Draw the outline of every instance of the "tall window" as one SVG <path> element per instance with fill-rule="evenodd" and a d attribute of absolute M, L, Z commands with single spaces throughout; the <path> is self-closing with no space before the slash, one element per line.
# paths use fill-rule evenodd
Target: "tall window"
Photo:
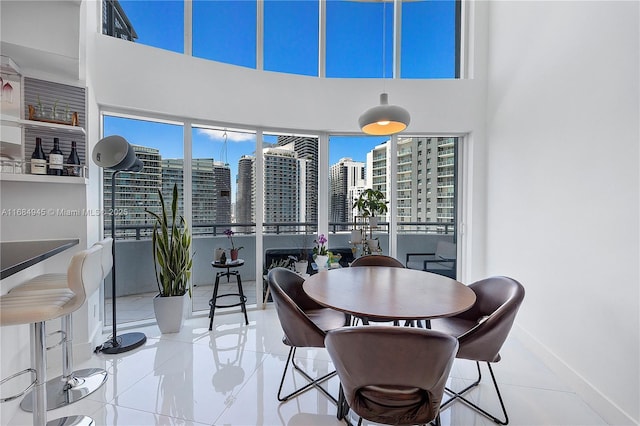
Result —
<path fill-rule="evenodd" d="M 455 13 L 459 4 L 452 0 L 438 1 L 419 0 L 402 3 L 402 17 L 401 78 L 457 78 L 457 55 L 456 36 L 459 32 L 459 15 Z"/>
<path fill-rule="evenodd" d="M 141 119 L 105 115 L 103 120 L 104 136 L 115 135 L 123 136 L 133 147 L 139 159 L 143 162 L 144 168 L 139 172 L 120 172 L 116 175 L 115 198 L 115 230 L 117 249 L 118 296 L 137 295 L 151 299 L 157 292 L 152 253 L 150 249 L 149 240 L 155 220 L 145 209 L 160 213 L 161 206 L 158 190 L 162 192 L 166 205 L 170 209 L 173 184 L 178 186 L 180 215 L 184 212 L 183 199 L 183 126 L 178 124 L 170 124 Z M 103 170 L 104 196 L 103 203 L 107 212 L 110 212 L 113 171 Z M 154 317 L 150 310 L 147 317 L 141 317 L 137 311 L 132 317 L 118 313 L 118 319 L 123 322 Z M 111 216 L 104 215 L 104 235 L 111 236 Z M 111 302 L 110 286 L 105 288 L 105 302 L 108 306 Z M 147 255 L 142 255 L 140 250 L 143 246 L 148 248 Z M 136 262 L 127 262 L 131 258 L 136 258 Z M 107 307 L 104 312 L 111 312 L 111 308 Z M 146 240 L 141 247 L 140 240 Z M 109 325 L 110 318 L 104 318 Z"/>
<path fill-rule="evenodd" d="M 327 5 L 327 31 L 326 76 L 333 77 L 368 78 L 392 77 L 393 63 L 393 10 L 392 3 L 376 2 L 330 1 Z"/>
<path fill-rule="evenodd" d="M 184 53 L 184 2 L 180 0 L 166 0 L 162 1 L 146 0 L 103 0 L 103 33 L 142 44 L 180 53 Z"/>
<path fill-rule="evenodd" d="M 314 76 L 318 76 L 318 0 L 299 1 L 293 0 L 267 0 L 264 4 L 264 70 Z"/>
<path fill-rule="evenodd" d="M 444 257 L 455 260 L 456 256 L 457 213 L 456 204 L 458 186 L 457 181 L 457 155 L 458 137 L 399 137 L 397 144 L 397 207 L 396 211 L 398 235 L 398 258 L 411 262 L 411 267 L 427 270 L 455 277 L 456 263 L 452 260 L 444 261 Z M 415 256 L 411 259 L 407 258 L 406 253 L 421 253 L 425 256 Z"/>
<path fill-rule="evenodd" d="M 256 134 L 248 131 L 232 130 L 200 125 L 194 125 L 192 129 L 191 194 L 193 241 L 193 265 L 192 280 L 194 285 L 193 312 L 209 310 L 208 300 L 211 296 L 214 274 L 210 265 L 216 249 L 224 249 L 228 257 L 232 241 L 225 235 L 225 231 L 230 230 L 234 233 L 232 237 L 235 248 L 243 247 L 238 254 L 249 264 L 255 264 L 255 184 L 253 168 L 256 148 Z M 246 285 L 252 275 L 252 271 L 243 270 L 242 275 Z M 255 300 L 255 292 L 250 291 L 248 285 L 245 290 L 251 302 Z"/>
<path fill-rule="evenodd" d="M 256 68 L 256 0 L 250 0 L 237 1 L 233 0 L 211 1 L 206 0 L 195 0 L 193 4 L 193 40 L 192 44 L 193 56 L 252 68 Z"/>
<path fill-rule="evenodd" d="M 374 162 L 378 159 L 375 154 L 377 148 L 386 144 L 388 137 L 355 136 L 334 136 L 329 138 L 329 225 L 331 245 L 344 247 L 349 246 L 350 231 L 361 226 L 361 218 L 357 209 L 352 206 L 363 191 L 368 188 L 381 190 L 389 201 L 391 194 L 387 193 L 383 182 L 378 179 L 380 171 L 386 167 L 386 163 Z M 387 235 L 382 239 L 383 251 L 388 255 L 388 215 L 380 218 L 381 223 L 376 232 Z M 354 247 L 356 256 L 362 254 L 362 246 Z"/>

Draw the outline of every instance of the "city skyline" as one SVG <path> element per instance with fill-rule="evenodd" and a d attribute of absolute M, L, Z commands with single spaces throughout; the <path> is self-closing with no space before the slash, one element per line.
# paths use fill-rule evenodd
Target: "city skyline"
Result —
<path fill-rule="evenodd" d="M 404 137 L 398 139 L 398 151 L 393 153 L 389 143 L 379 144 L 367 153 L 366 162 L 354 161 L 348 156 L 329 167 L 329 220 L 333 223 L 352 223 L 357 221 L 353 203 L 364 189 L 370 188 L 382 191 L 389 200 L 392 188 L 397 191 L 397 210 L 384 216 L 383 221 L 389 220 L 389 214 L 396 215 L 399 229 L 418 223 L 453 223 L 455 215 L 455 167 L 456 137 Z M 318 208 L 317 179 L 311 170 L 317 169 L 317 141 L 313 138 L 283 138 L 278 145 L 272 145 L 261 150 L 264 158 L 263 223 L 316 223 Z M 255 156 L 245 155 L 239 161 L 239 167 L 244 170 L 236 179 L 242 191 L 231 194 L 231 165 L 210 158 L 192 159 L 191 182 L 192 218 L 195 234 L 210 232 L 213 225 L 233 223 L 246 224 L 256 222 L 255 209 L 257 192 L 255 174 Z M 134 145 L 134 150 L 146 166 L 141 173 L 122 172 L 117 192 L 119 206 L 128 211 L 126 217 L 117 218 L 117 225 L 148 226 L 152 221 L 145 209 L 155 210 L 159 208 L 158 188 L 167 200 L 174 184 L 178 185 L 180 193 L 179 206 L 183 212 L 184 159 L 163 158 L 159 149 Z M 397 156 L 396 188 L 388 186 L 392 179 L 390 168 L 391 156 Z M 138 235 L 139 230 L 122 230 L 121 235 Z M 109 185 L 111 173 L 105 170 L 105 184 Z M 105 192 L 105 204 L 110 203 L 111 192 Z M 202 229 L 203 224 L 209 228 Z"/>

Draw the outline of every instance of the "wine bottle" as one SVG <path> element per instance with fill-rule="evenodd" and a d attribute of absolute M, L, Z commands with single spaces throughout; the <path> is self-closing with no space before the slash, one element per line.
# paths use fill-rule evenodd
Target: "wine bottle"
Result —
<path fill-rule="evenodd" d="M 70 143 L 72 144 L 71 151 L 65 165 L 65 175 L 70 176 L 80 176 L 80 168 L 72 165 L 80 165 L 80 160 L 78 155 L 75 140 Z"/>
<path fill-rule="evenodd" d="M 54 175 L 61 176 L 63 171 L 63 167 L 64 159 L 63 154 L 59 147 L 59 138 L 54 138 L 54 145 L 52 149 L 49 154 L 49 162 L 48 175 Z"/>
<path fill-rule="evenodd" d="M 40 137 L 36 137 L 36 145 L 34 150 L 31 156 L 31 174 L 43 175 L 47 173 L 47 160 L 44 151 L 42 147 L 42 142 Z"/>

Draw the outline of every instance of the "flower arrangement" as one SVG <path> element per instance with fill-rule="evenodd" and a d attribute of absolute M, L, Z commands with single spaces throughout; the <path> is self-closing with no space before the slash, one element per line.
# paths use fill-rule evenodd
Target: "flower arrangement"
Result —
<path fill-rule="evenodd" d="M 235 250 L 239 251 L 240 250 L 244 247 L 243 246 L 239 247 L 236 249 L 234 243 L 233 238 L 234 232 L 230 229 L 228 229 L 224 231 L 224 234 L 229 238 L 231 245 L 231 250 Z"/>
<path fill-rule="evenodd" d="M 314 240 L 315 245 L 313 249 L 313 254 L 316 255 L 326 256 L 328 255 L 328 251 L 326 245 L 327 241 L 328 241 L 324 234 L 320 234 L 317 240 Z"/>

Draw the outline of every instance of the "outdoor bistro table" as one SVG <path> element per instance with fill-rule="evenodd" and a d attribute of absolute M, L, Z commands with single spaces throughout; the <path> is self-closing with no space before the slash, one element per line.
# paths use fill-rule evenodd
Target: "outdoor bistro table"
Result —
<path fill-rule="evenodd" d="M 452 316 L 465 311 L 473 305 L 476 299 L 475 294 L 469 287 L 453 279 L 439 275 L 418 270 L 378 266 L 355 267 L 321 271 L 305 280 L 303 288 L 308 295 L 322 305 L 359 317 L 373 317 L 392 320 L 410 320 L 429 319 Z"/>

